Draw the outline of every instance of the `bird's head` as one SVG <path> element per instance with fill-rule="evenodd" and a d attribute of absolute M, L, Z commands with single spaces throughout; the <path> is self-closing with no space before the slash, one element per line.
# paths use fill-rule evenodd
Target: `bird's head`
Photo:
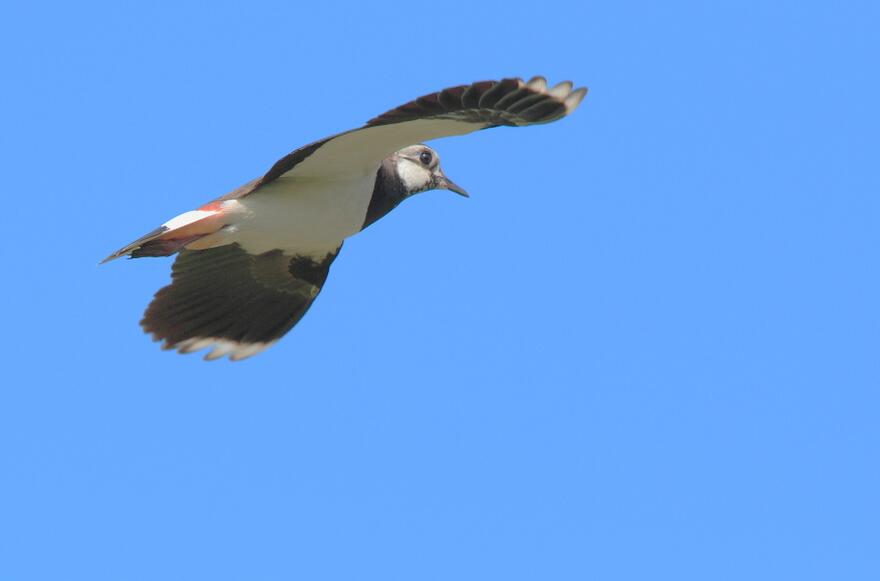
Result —
<path fill-rule="evenodd" d="M 405 189 L 407 196 L 434 189 L 446 189 L 468 198 L 468 193 L 462 188 L 447 178 L 440 167 L 439 157 L 435 151 L 429 147 L 420 144 L 405 147 L 394 154 L 394 165 L 397 175 Z"/>

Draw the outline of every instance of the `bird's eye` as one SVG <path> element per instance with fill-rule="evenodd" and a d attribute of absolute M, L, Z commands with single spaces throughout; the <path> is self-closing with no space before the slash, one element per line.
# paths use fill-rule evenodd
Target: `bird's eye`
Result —
<path fill-rule="evenodd" d="M 422 163 L 427 166 L 430 165 L 431 161 L 432 161 L 433 157 L 431 153 L 427 151 L 423 151 L 420 155 L 419 158 L 421 162 Z"/>

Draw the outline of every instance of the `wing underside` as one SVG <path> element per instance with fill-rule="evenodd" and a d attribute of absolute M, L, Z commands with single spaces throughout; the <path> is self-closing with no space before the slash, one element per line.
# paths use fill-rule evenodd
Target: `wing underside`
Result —
<path fill-rule="evenodd" d="M 426 95 L 388 111 L 368 121 L 365 126 L 321 140 L 300 148 L 276 162 L 265 175 L 227 194 L 223 199 L 239 198 L 253 193 L 281 177 L 314 179 L 347 173 L 352 174 L 373 174 L 384 159 L 403 147 L 439 138 L 465 134 L 496 126 L 524 126 L 548 123 L 570 114 L 580 103 L 587 92 L 586 88 L 573 89 L 572 82 L 565 81 L 549 88 L 544 77 L 535 77 L 526 82 L 518 78 L 479 82 L 449 88 Z"/>

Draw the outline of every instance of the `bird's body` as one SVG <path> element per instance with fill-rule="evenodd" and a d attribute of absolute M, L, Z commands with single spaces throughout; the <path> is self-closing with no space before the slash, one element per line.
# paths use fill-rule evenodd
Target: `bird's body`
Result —
<path fill-rule="evenodd" d="M 232 359 L 245 358 L 267 348 L 297 323 L 317 296 L 344 240 L 378 220 L 411 195 L 431 189 L 446 189 L 468 195 L 442 173 L 436 152 L 425 145 L 408 145 L 443 136 L 460 135 L 496 125 L 525 125 L 550 122 L 570 113 L 585 95 L 585 88 L 574 91 L 567 81 L 549 90 L 543 78 L 537 77 L 526 83 L 518 79 L 482 82 L 452 88 L 417 99 L 368 122 L 366 126 L 304 146 L 278 161 L 265 175 L 196 210 L 183 213 L 108 257 L 105 261 L 126 255 L 131 257 L 179 255 L 173 267 L 172 284 L 159 291 L 143 317 L 142 327 L 167 346 L 186 353 L 210 346 L 209 359 L 228 355 Z"/>
<path fill-rule="evenodd" d="M 266 186 L 258 195 L 228 202 L 237 218 L 233 231 L 221 234 L 225 240 L 237 242 L 248 252 L 258 254 L 278 248 L 292 250 L 314 257 L 320 257 L 338 246 L 341 241 L 360 231 L 365 219 L 375 180 L 374 176 L 341 176 L 337 179 L 328 180 L 303 178 L 296 180 L 280 179 Z"/>

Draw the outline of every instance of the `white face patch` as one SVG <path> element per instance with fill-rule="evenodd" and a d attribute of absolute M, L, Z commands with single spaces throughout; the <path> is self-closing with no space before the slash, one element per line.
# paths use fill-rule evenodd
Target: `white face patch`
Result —
<path fill-rule="evenodd" d="M 419 163 L 404 157 L 399 157 L 396 169 L 397 173 L 407 190 L 412 192 L 425 190 L 432 184 L 432 174 L 430 170 Z"/>

